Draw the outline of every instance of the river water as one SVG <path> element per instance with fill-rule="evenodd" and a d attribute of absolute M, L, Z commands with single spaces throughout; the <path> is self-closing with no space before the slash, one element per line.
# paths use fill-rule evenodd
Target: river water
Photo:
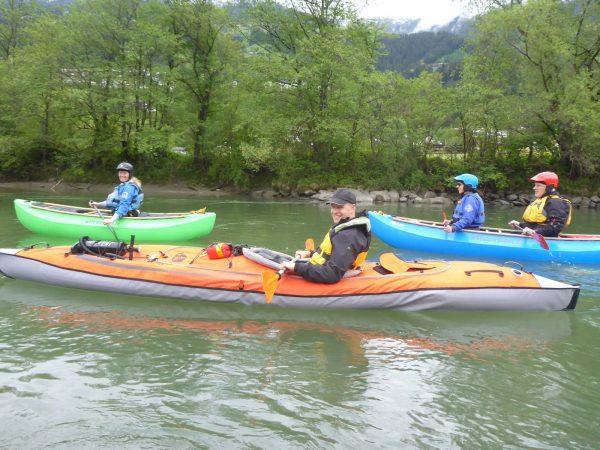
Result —
<path fill-rule="evenodd" d="M 315 448 L 498 448 L 593 449 L 600 440 L 600 267 L 526 262 L 525 268 L 561 281 L 582 284 L 582 294 L 574 312 L 478 312 L 298 311 L 181 301 L 74 290 L 0 278 L 0 449 L 150 448 Z M 242 243 L 293 253 L 309 236 L 319 242 L 331 222 L 328 207 L 305 201 L 259 201 L 246 198 L 151 197 L 144 203 L 147 211 L 190 211 L 204 206 L 218 214 L 214 234 L 191 243 L 202 247 L 214 241 Z M 16 247 L 46 240 L 53 244 L 73 244 L 68 241 L 32 234 L 17 222 L 11 202 L 17 197 L 81 205 L 106 193 L 58 194 L 1 191 L 0 196 L 0 247 Z M 377 205 L 370 207 L 405 216 L 440 220 L 442 207 Z M 600 233 L 600 212 L 575 210 L 572 232 Z M 488 208 L 488 226 L 503 226 L 521 213 L 518 208 Z M 392 250 L 375 237 L 369 258 Z M 401 258 L 420 258 L 433 256 L 394 250 Z"/>

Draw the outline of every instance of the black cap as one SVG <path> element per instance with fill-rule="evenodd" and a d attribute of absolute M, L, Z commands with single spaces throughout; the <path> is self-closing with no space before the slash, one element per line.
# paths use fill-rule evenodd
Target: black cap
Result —
<path fill-rule="evenodd" d="M 327 204 L 331 204 L 344 205 L 348 203 L 352 204 L 356 204 L 356 197 L 354 193 L 347 189 L 342 188 L 337 190 L 328 201 Z"/>

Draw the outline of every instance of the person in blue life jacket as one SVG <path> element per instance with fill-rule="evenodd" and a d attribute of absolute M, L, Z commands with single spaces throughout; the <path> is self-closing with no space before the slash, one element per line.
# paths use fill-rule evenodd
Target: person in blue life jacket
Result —
<path fill-rule="evenodd" d="M 553 172 L 542 172 L 529 179 L 535 183 L 533 187 L 535 199 L 525 210 L 522 217 L 523 221 L 512 220 L 508 224 L 514 227 L 522 229 L 522 234 L 528 235 L 532 235 L 534 232 L 547 237 L 557 237 L 564 227 L 571 223 L 572 207 L 570 200 L 560 195 L 557 189 L 559 181 L 558 175 Z"/>
<path fill-rule="evenodd" d="M 281 263 L 284 268 L 297 274 L 310 281 L 331 284 L 338 282 L 345 276 L 359 274 L 367 256 L 371 239 L 371 226 L 366 210 L 356 214 L 356 195 L 348 189 L 338 189 L 329 200 L 330 210 L 334 224 L 326 234 L 322 242 L 315 251 L 300 250 L 295 253 L 295 258 L 311 258 L 307 260 Z"/>
<path fill-rule="evenodd" d="M 477 191 L 478 183 L 478 178 L 474 175 L 468 173 L 464 173 L 453 178 L 457 181 L 457 189 L 460 196 L 458 200 L 451 220 L 444 220 L 443 225 L 445 231 L 449 233 L 460 231 L 464 229 L 477 229 L 484 225 L 485 219 L 485 209 L 483 200 Z"/>
<path fill-rule="evenodd" d="M 144 195 L 141 187 L 142 183 L 139 179 L 133 176 L 134 166 L 127 162 L 120 162 L 116 168 L 120 184 L 114 188 L 114 191 L 110 193 L 105 201 L 101 202 L 89 201 L 90 207 L 99 207 L 111 209 L 113 213 L 112 217 L 103 220 L 104 224 L 112 224 L 120 218 L 127 216 L 137 217 L 139 214 L 139 210 L 143 201 Z"/>

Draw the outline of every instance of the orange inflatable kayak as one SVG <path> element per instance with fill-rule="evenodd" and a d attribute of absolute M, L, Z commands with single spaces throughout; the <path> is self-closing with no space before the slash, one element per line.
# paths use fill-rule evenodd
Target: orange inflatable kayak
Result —
<path fill-rule="evenodd" d="M 328 309 L 382 309 L 415 311 L 436 309 L 455 310 L 562 310 L 575 308 L 579 292 L 579 286 L 563 283 L 530 273 L 523 269 L 480 262 L 439 260 L 410 262 L 403 261 L 390 254 L 381 255 L 379 263 L 369 262 L 362 273 L 342 280 L 335 284 L 323 284 L 306 281 L 297 275 L 286 273 L 276 282 L 274 295 L 268 305 L 265 296 L 265 275 L 276 274 L 277 263 L 271 268 L 255 261 L 250 250 L 243 255 L 219 259 L 209 259 L 206 249 L 194 247 L 150 245 L 109 257 L 83 252 L 74 254 L 71 247 L 28 248 L 24 249 L 0 249 L 0 271 L 9 277 L 67 287 L 146 296 L 295 308 Z"/>

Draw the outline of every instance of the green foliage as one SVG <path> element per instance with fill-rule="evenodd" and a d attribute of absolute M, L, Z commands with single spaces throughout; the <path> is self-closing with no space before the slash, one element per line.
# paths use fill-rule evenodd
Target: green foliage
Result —
<path fill-rule="evenodd" d="M 21 180 L 41 180 L 47 178 L 53 177 L 55 173 L 48 173 L 48 167 L 52 167 L 52 154 L 48 154 L 48 150 L 29 142 L 25 142 L 11 137 L 0 137 L 0 172 L 5 174 L 12 179 Z"/>
<path fill-rule="evenodd" d="M 251 185 L 250 171 L 246 167 L 244 163 L 244 159 L 236 149 L 222 149 L 218 156 L 214 158 L 206 174 L 206 179 L 212 182 L 220 184 L 232 184 L 239 187 L 246 188 Z"/>
<path fill-rule="evenodd" d="M 480 111 L 479 116 L 486 119 L 488 129 L 520 129 L 540 131 L 556 143 L 561 165 L 566 167 L 570 177 L 587 176 L 597 172 L 600 153 L 595 143 L 598 137 L 597 127 L 591 125 L 598 117 L 600 109 L 598 86 L 600 79 L 600 65 L 596 57 L 600 49 L 598 16 L 600 12 L 600 2 L 559 2 L 552 0 L 533 0 L 492 11 L 480 20 L 477 33 L 472 38 L 472 52 L 465 65 L 464 90 L 484 94 L 493 89 L 500 108 Z M 549 145 L 548 149 L 553 153 L 553 146 Z M 488 101 L 479 104 L 492 104 Z"/>
<path fill-rule="evenodd" d="M 125 159 L 135 164 L 143 181 L 164 182 L 181 179 L 194 183 L 230 184 L 246 188 L 271 183 L 284 188 L 353 186 L 371 189 L 446 189 L 453 176 L 467 171 L 477 174 L 486 190 L 527 187 L 530 175 L 546 169 L 560 173 L 564 186 L 583 191 L 600 172 L 600 131 L 599 2 L 559 2 L 552 0 L 511 1 L 481 17 L 465 49 L 460 38 L 438 32 L 391 38 L 380 29 L 357 19 L 350 0 L 296 1 L 284 6 L 271 0 L 257 0 L 224 7 L 210 0 L 147 1 L 83 0 L 60 12 L 33 9 L 34 2 L 8 2 L 1 8 L 0 49 L 0 177 L 24 180 L 57 176 L 73 180 L 114 180 L 114 163 Z M 390 61 L 399 55 L 410 74 L 376 71 L 377 62 Z M 445 67 L 431 74 L 420 68 L 441 61 Z M 172 147 L 186 147 L 187 155 L 174 154 Z M 450 87 L 445 69 L 452 70 L 455 82 Z"/>
<path fill-rule="evenodd" d="M 494 166 L 482 166 L 477 173 L 480 183 L 480 189 L 493 191 L 504 190 L 514 186 L 505 173 Z"/>
<path fill-rule="evenodd" d="M 417 190 L 423 188 L 430 188 L 431 178 L 420 170 L 416 170 L 410 174 L 410 177 L 403 183 L 403 187 L 407 189 Z"/>

